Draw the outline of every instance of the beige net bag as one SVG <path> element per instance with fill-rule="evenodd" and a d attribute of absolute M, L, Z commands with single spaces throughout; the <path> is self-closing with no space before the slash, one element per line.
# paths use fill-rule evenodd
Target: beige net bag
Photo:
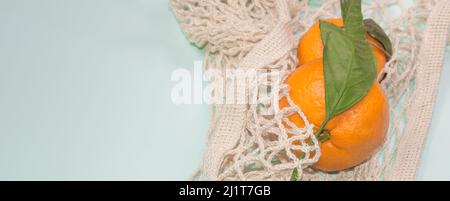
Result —
<path fill-rule="evenodd" d="M 290 107 L 278 110 L 277 102 L 270 99 L 289 98 L 289 88 L 282 83 L 297 66 L 295 46 L 299 37 L 314 23 L 319 19 L 340 16 L 339 0 L 315 1 L 309 0 L 171 0 L 170 5 L 188 38 L 198 46 L 206 49 L 204 64 L 205 69 L 216 69 L 224 71 L 228 69 L 254 69 L 261 73 L 269 74 L 276 71 L 282 78 L 236 86 L 236 93 L 243 93 L 247 96 L 256 97 L 256 102 L 247 104 L 214 104 L 206 154 L 199 170 L 193 178 L 200 180 L 289 180 L 293 169 L 298 168 L 301 180 L 414 180 L 423 145 L 431 119 L 445 48 L 449 39 L 450 19 L 450 0 L 381 0 L 363 1 L 364 16 L 380 23 L 392 41 L 394 53 L 384 69 L 387 75 L 382 84 L 384 90 L 389 99 L 391 120 L 388 137 L 384 145 L 372 159 L 350 170 L 332 174 L 312 170 L 309 166 L 317 161 L 320 156 L 320 146 L 313 133 L 313 128 L 320 125 L 311 125 L 302 110 L 290 102 Z M 264 88 L 273 86 L 277 84 L 277 97 L 265 97 L 249 92 L 251 87 Z M 286 118 L 295 113 L 299 114 L 306 123 L 304 128 L 298 128 Z M 307 155 L 303 158 L 298 158 L 291 150 L 300 150 Z M 304 141 L 312 138 L 314 143 L 303 143 L 295 146 L 294 141 Z M 289 138 L 287 133 L 295 133 L 294 137 Z M 286 129 L 284 124 L 289 124 L 292 128 Z"/>

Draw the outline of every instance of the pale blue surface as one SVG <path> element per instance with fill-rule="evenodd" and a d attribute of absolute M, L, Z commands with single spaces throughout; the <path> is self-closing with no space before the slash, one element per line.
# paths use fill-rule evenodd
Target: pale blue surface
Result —
<path fill-rule="evenodd" d="M 170 94 L 172 86 L 171 75 L 173 68 L 193 68 L 193 61 L 202 57 L 201 53 L 186 41 L 168 7 L 166 0 L 0 0 L 0 179 L 59 179 L 72 180 L 91 179 L 162 180 L 187 179 L 199 165 L 206 139 L 208 112 L 206 106 L 176 106 L 172 104 Z"/>
<path fill-rule="evenodd" d="M 169 96 L 174 84 L 170 79 L 172 70 L 182 67 L 192 70 L 194 61 L 202 58 L 201 52 L 186 41 L 172 15 L 168 10 L 167 0 L 0 0 L 0 180 L 183 180 L 188 178 L 199 164 L 205 147 L 208 122 L 208 105 L 174 106 Z M 447 87 L 450 83 L 450 59 L 447 59 L 435 117 L 420 171 L 420 180 L 435 179 L 450 180 L 449 134 L 450 99 Z"/>

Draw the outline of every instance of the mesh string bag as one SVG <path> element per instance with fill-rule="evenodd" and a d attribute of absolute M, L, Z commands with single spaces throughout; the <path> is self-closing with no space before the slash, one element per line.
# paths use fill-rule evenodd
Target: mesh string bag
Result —
<path fill-rule="evenodd" d="M 256 70 L 255 81 L 262 74 L 278 73 L 281 79 L 267 79 L 263 82 L 253 82 L 235 85 L 236 93 L 249 97 L 255 97 L 255 102 L 239 104 L 213 104 L 207 148 L 203 161 L 193 179 L 198 180 L 289 180 L 293 169 L 297 168 L 301 180 L 415 180 L 423 144 L 426 138 L 432 114 L 446 46 L 449 39 L 450 21 L 450 0 L 383 0 L 363 1 L 363 10 L 365 18 L 371 18 L 378 22 L 388 34 L 393 46 L 393 54 L 384 69 L 382 86 L 390 104 L 390 124 L 386 142 L 370 160 L 352 169 L 331 174 L 314 170 L 309 167 L 320 158 L 320 145 L 313 132 L 313 128 L 319 126 L 311 124 L 300 108 L 293 104 L 289 96 L 289 88 L 283 82 L 297 66 L 296 45 L 300 37 L 319 19 L 340 17 L 340 0 L 170 0 L 170 6 L 188 39 L 193 43 L 205 49 L 204 68 L 225 71 L 232 69 Z M 276 93 L 270 93 L 275 97 L 252 94 L 250 88 L 269 88 L 277 85 Z M 295 126 L 287 117 L 297 113 L 305 122 L 305 126 L 301 128 Z M 290 106 L 279 110 L 276 100 L 286 98 Z M 301 150 L 306 156 L 299 159 L 292 150 Z M 306 143 L 306 139 L 312 139 L 312 143 Z M 288 134 L 295 134 L 289 138 Z"/>

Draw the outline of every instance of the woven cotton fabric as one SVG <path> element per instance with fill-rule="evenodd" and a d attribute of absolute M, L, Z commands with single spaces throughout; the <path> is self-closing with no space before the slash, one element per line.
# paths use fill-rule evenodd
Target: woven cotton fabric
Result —
<path fill-rule="evenodd" d="M 199 170 L 193 178 L 199 180 L 289 180 L 293 168 L 299 168 L 300 180 L 414 180 L 420 158 L 422 146 L 426 138 L 433 110 L 445 48 L 449 39 L 450 19 L 450 0 L 383 0 L 363 1 L 364 16 L 376 20 L 385 30 L 392 41 L 394 53 L 382 72 L 382 87 L 389 100 L 391 117 L 388 136 L 384 145 L 372 159 L 350 170 L 332 174 L 312 170 L 309 166 L 317 161 L 320 156 L 320 146 L 313 133 L 313 128 L 319 126 L 311 124 L 300 108 L 293 104 L 289 96 L 289 88 L 283 82 L 297 66 L 296 53 L 296 45 L 298 40 L 309 27 L 320 19 L 340 16 L 340 7 L 339 0 L 316 1 L 300 0 L 171 0 L 170 5 L 188 39 L 205 50 L 204 69 L 216 69 L 224 71 L 228 69 L 254 69 L 267 74 L 274 72 L 281 74 L 281 79 L 277 79 L 236 86 L 236 93 L 243 93 L 247 96 L 257 97 L 256 103 L 240 104 L 214 104 L 206 153 Z M 277 102 L 270 101 L 271 97 L 264 97 L 249 93 L 251 87 L 265 88 L 274 85 L 278 86 L 276 99 L 286 98 L 291 106 L 279 110 Z M 305 127 L 299 129 L 286 118 L 293 114 L 298 114 L 305 121 Z M 305 153 L 305 158 L 299 158 L 293 154 L 293 150 L 300 150 Z M 312 139 L 312 143 L 306 143 L 306 139 Z M 288 133 L 295 135 L 288 138 Z M 301 144 L 293 144 L 299 140 Z M 291 125 L 288 130 L 285 125 Z"/>

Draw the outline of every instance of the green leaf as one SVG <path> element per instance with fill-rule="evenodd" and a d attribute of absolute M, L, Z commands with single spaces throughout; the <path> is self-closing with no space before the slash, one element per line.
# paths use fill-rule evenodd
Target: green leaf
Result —
<path fill-rule="evenodd" d="M 388 55 L 387 56 L 391 57 L 393 52 L 392 48 L 392 44 L 391 41 L 388 36 L 382 28 L 372 19 L 365 19 L 364 22 L 366 29 L 369 34 L 370 35 L 381 43 L 383 46 Z"/>
<path fill-rule="evenodd" d="M 376 74 L 376 61 L 371 48 L 365 38 L 361 40 L 353 39 L 345 32 L 338 27 L 330 23 L 321 21 L 320 25 L 322 36 L 324 43 L 324 53 L 323 57 L 324 67 L 325 93 L 326 104 L 326 115 L 325 120 L 321 126 L 319 133 L 322 133 L 323 129 L 328 122 L 330 120 L 337 115 L 349 109 L 365 97 L 372 86 L 374 82 Z"/>
<path fill-rule="evenodd" d="M 321 34 L 321 38 L 323 42 L 323 46 L 325 47 L 326 43 L 326 36 L 327 36 L 332 32 L 338 32 L 343 33 L 343 30 L 339 27 L 333 24 L 326 21 L 324 21 L 320 20 L 319 27 L 320 25 Z"/>
<path fill-rule="evenodd" d="M 290 181 L 298 181 L 299 173 L 297 168 L 293 168 L 295 169 L 293 170 L 291 176 Z"/>
<path fill-rule="evenodd" d="M 362 6 L 361 0 L 341 0 L 341 11 L 344 23 L 344 28 L 347 35 L 353 40 L 361 40 L 365 39 L 366 30 L 365 29 L 363 21 Z"/>
<path fill-rule="evenodd" d="M 324 128 L 329 121 L 337 115 L 349 109 L 364 98 L 373 85 L 376 75 L 376 59 L 371 48 L 365 36 L 366 32 L 365 26 L 363 21 L 362 6 L 361 0 L 341 0 L 341 6 L 342 16 L 344 20 L 344 30 L 330 23 L 322 21 L 320 23 L 321 35 L 324 47 L 323 60 L 323 68 L 325 84 L 325 101 L 326 113 L 325 119 L 316 135 L 319 137 L 324 133 Z"/>

